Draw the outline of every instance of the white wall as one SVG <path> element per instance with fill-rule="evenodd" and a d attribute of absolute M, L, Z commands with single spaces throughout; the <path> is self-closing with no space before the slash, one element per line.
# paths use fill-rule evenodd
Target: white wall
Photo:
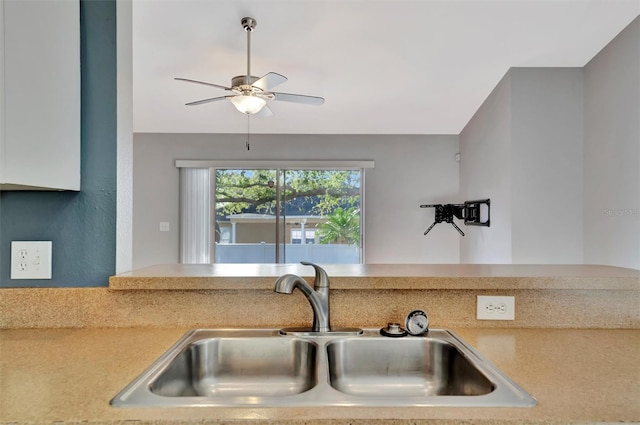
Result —
<path fill-rule="evenodd" d="M 133 215 L 133 268 L 139 268 L 153 264 L 178 262 L 179 174 L 175 164 L 175 159 L 228 160 L 291 160 L 295 159 L 318 160 L 375 160 L 375 168 L 366 171 L 365 214 L 365 246 L 367 263 L 459 263 L 459 235 L 451 226 L 443 224 L 436 226 L 426 238 L 422 233 L 434 221 L 433 209 L 420 209 L 419 205 L 425 203 L 446 203 L 459 201 L 458 191 L 459 169 L 454 157 L 458 149 L 458 136 L 314 135 L 251 135 L 251 151 L 245 149 L 246 135 L 176 134 L 134 134 Z M 159 232 L 160 221 L 170 221 L 170 232 Z"/>
<path fill-rule="evenodd" d="M 584 67 L 584 214 L 585 264 L 607 264 L 640 269 L 640 18 L 636 19 Z"/>
<path fill-rule="evenodd" d="M 117 0 L 116 6 L 117 16 L 117 85 L 117 207 L 117 225 L 116 274 L 132 270 L 133 198 L 132 194 L 133 164 L 133 116 L 132 57 L 131 35 L 132 31 L 132 0 Z"/>
<path fill-rule="evenodd" d="M 461 164 L 460 179 L 461 195 L 463 199 L 491 198 L 491 227 L 471 229 L 460 245 L 462 263 L 582 263 L 582 257 L 582 112 L 582 70 L 578 68 L 514 68 L 508 72 L 460 134 Z"/>
<path fill-rule="evenodd" d="M 483 263 L 492 264 L 511 263 L 511 98 L 510 74 L 507 74 L 495 88 L 460 134 L 460 201 L 491 198 L 491 226 L 465 229 L 466 236 L 460 239 L 460 263 Z"/>

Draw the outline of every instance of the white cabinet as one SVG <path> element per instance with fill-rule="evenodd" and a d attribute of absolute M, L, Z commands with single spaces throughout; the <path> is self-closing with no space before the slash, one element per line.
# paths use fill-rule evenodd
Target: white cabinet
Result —
<path fill-rule="evenodd" d="M 0 190 L 80 190 L 80 25 L 79 0 L 0 0 L 0 139 Z"/>

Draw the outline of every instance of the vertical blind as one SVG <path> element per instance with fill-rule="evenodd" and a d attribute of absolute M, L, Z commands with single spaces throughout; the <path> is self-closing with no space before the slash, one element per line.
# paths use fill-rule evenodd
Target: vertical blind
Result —
<path fill-rule="evenodd" d="M 180 168 L 180 264 L 206 264 L 211 263 L 211 177 L 209 168 Z"/>

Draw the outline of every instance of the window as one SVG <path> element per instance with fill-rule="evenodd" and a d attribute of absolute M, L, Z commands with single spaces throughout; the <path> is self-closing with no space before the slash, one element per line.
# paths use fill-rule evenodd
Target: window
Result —
<path fill-rule="evenodd" d="M 264 166 L 273 164 L 250 162 L 251 167 L 238 167 L 239 162 L 233 161 L 212 164 L 206 170 L 209 176 L 209 197 L 207 212 L 197 194 L 189 193 L 193 188 L 187 175 L 196 173 L 197 165 L 205 165 L 198 161 L 177 161 L 181 174 L 181 262 L 228 263 L 290 263 L 304 261 L 323 263 L 359 263 L 363 261 L 362 241 L 364 170 L 373 164 L 366 162 L 336 166 L 335 162 L 323 164 L 288 163 L 278 167 Z M 191 253 L 193 243 L 206 231 L 212 232 L 207 250 L 198 243 L 197 255 Z M 196 204 L 198 212 L 190 212 L 188 206 Z M 184 167 L 185 162 L 192 167 Z"/>
<path fill-rule="evenodd" d="M 291 244 L 312 244 L 316 243 L 316 229 L 310 230 L 304 228 L 305 235 L 305 239 L 303 243 L 302 238 L 302 234 L 303 230 L 303 228 L 291 229 Z"/>

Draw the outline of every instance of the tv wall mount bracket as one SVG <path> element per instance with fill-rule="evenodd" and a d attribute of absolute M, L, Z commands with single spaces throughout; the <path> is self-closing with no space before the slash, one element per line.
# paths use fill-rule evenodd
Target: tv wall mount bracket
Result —
<path fill-rule="evenodd" d="M 425 236 L 436 224 L 444 222 L 449 223 L 463 236 L 465 236 L 464 232 L 459 228 L 453 220 L 455 218 L 463 220 L 465 225 L 490 227 L 490 199 L 467 201 L 462 204 L 426 204 L 420 205 L 420 208 L 435 208 L 435 221 L 424 233 Z M 485 215 L 483 205 L 486 205 L 486 217 Z"/>

